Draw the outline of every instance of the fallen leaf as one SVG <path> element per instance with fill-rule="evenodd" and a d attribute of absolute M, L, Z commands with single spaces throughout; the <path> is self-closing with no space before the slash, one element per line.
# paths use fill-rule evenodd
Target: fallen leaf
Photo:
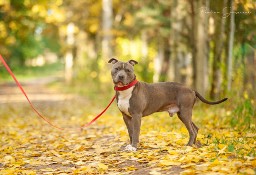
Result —
<path fill-rule="evenodd" d="M 98 166 L 100 170 L 106 171 L 108 168 L 108 166 L 102 163 L 99 163 Z"/>
<path fill-rule="evenodd" d="M 255 170 L 251 168 L 243 168 L 242 170 L 241 168 L 239 172 L 243 174 L 251 175 L 255 175 Z"/>

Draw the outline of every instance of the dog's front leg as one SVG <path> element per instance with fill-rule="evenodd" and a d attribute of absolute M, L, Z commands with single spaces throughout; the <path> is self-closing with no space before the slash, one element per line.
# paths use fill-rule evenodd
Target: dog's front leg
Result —
<path fill-rule="evenodd" d="M 124 122 L 125 122 L 128 132 L 130 141 L 130 146 L 132 143 L 132 132 L 133 134 L 132 127 L 132 121 L 131 120 L 132 118 L 124 113 L 122 113 Z"/>
<path fill-rule="evenodd" d="M 139 138 L 141 123 L 141 116 L 143 115 L 138 115 L 139 114 L 135 115 L 132 115 L 131 121 L 132 133 L 132 141 L 131 145 L 128 145 L 125 149 L 129 151 L 136 151 L 137 149 L 138 144 L 139 142 Z"/>
<path fill-rule="evenodd" d="M 135 115 L 133 115 L 131 120 L 132 122 L 132 132 L 133 130 L 132 137 L 132 148 L 133 150 L 131 151 L 136 151 L 137 149 L 137 148 L 139 141 L 140 130 L 141 122 L 141 115 L 137 114 Z"/>

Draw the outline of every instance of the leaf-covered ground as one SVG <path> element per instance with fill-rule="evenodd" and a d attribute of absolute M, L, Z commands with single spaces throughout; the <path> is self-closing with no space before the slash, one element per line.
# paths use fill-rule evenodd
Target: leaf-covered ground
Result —
<path fill-rule="evenodd" d="M 121 150 L 128 142 L 127 132 L 121 116 L 114 103 L 109 111 L 90 127 L 80 130 L 79 126 L 89 121 L 106 106 L 101 103 L 91 102 L 82 97 L 62 94 L 40 87 L 25 86 L 36 107 L 56 125 L 64 128 L 64 130 L 58 130 L 48 125 L 36 116 L 14 86 L 1 86 L 0 93 L 0 138 L 0 174 L 118 174 L 150 174 L 154 175 L 163 174 L 255 174 L 256 161 L 255 157 L 256 139 L 256 134 L 254 129 L 241 131 L 232 129 L 226 119 L 232 115 L 230 101 L 218 106 L 196 105 L 194 111 L 193 120 L 199 127 L 198 140 L 204 145 L 200 148 L 183 146 L 188 142 L 188 134 L 185 128 L 175 115 L 172 119 L 167 113 L 159 113 L 143 118 L 139 148 L 137 152 L 125 152 Z M 108 101 L 101 95 L 98 100 Z"/>

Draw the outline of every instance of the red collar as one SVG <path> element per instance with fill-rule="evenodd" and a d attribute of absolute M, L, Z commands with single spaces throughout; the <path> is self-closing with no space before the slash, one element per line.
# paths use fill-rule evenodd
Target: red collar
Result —
<path fill-rule="evenodd" d="M 125 86 L 121 87 L 119 87 L 115 86 L 114 89 L 114 90 L 119 91 L 123 91 L 128 89 L 133 86 L 137 84 L 138 80 L 134 79 L 136 80 L 133 80 L 132 82 Z"/>

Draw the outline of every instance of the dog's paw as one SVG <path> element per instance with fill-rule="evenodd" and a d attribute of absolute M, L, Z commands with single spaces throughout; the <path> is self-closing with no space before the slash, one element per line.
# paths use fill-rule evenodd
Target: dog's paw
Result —
<path fill-rule="evenodd" d="M 124 150 L 127 151 L 132 151 L 133 152 L 137 150 L 136 148 L 129 144 L 129 145 L 126 146 Z"/>

